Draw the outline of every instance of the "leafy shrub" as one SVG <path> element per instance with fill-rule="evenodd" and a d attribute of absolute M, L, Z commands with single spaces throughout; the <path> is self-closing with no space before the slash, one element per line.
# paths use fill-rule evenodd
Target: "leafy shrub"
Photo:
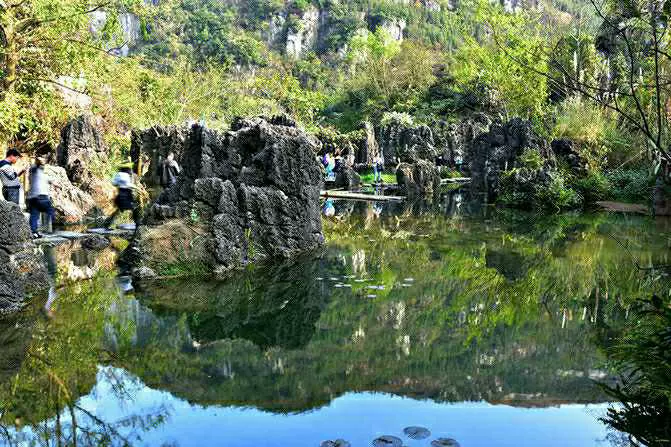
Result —
<path fill-rule="evenodd" d="M 633 202 L 646 203 L 650 200 L 654 183 L 654 178 L 645 170 L 627 170 L 619 169 L 607 173 L 606 177 L 612 185 L 614 199 L 619 201 L 628 202 Z"/>
<path fill-rule="evenodd" d="M 560 175 L 555 175 L 547 185 L 540 184 L 535 187 L 535 196 L 533 199 L 534 207 L 538 209 L 544 209 L 551 210 L 556 209 L 557 211 L 579 207 L 583 201 L 582 197 L 573 189 L 567 185 L 564 177 Z"/>
<path fill-rule="evenodd" d="M 414 124 L 414 118 L 410 114 L 402 112 L 385 112 L 381 119 L 381 125 L 386 126 L 392 124 L 398 124 L 402 125 L 406 127 L 412 127 Z"/>
<path fill-rule="evenodd" d="M 548 173 L 540 169 L 531 169 L 527 167 L 521 167 L 504 172 L 500 178 L 498 202 L 506 206 L 526 209 L 553 210 L 557 211 L 574 208 L 581 206 L 583 200 L 580 194 L 568 185 L 563 175 L 559 173 Z"/>
<path fill-rule="evenodd" d="M 556 121 L 553 133 L 553 138 L 566 138 L 573 141 L 579 154 L 586 160 L 592 169 L 598 169 L 602 167 L 608 155 L 613 151 L 621 151 L 624 147 L 629 148 L 631 143 L 617 127 L 617 121 L 610 112 L 602 109 L 590 102 L 584 101 L 576 97 L 566 99 L 556 110 Z"/>
<path fill-rule="evenodd" d="M 538 170 L 542 168 L 544 164 L 544 160 L 543 159 L 538 151 L 533 149 L 527 148 L 519 158 L 519 160 L 524 168 L 534 170 Z"/>
<path fill-rule="evenodd" d="M 613 186 L 609 178 L 599 171 L 592 171 L 585 177 L 577 179 L 574 183 L 576 188 L 584 200 L 586 204 L 594 203 L 601 200 L 607 200 L 611 198 Z"/>

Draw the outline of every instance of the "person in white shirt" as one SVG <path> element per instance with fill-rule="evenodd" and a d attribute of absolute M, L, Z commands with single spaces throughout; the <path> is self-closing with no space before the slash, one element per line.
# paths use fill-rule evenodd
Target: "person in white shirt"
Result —
<path fill-rule="evenodd" d="M 134 192 L 137 188 L 133 180 L 132 164 L 126 164 L 121 167 L 119 171 L 112 180 L 112 184 L 117 187 L 117 195 L 115 199 L 115 204 L 117 208 L 112 215 L 107 218 L 104 224 L 105 229 L 110 229 L 115 219 L 119 213 L 126 211 L 132 211 L 133 219 L 137 227 L 140 222 L 141 216 L 139 204 L 136 202 Z"/>
<path fill-rule="evenodd" d="M 382 174 L 384 170 L 384 160 L 382 156 L 379 153 L 374 157 L 373 162 L 373 167 L 374 171 L 375 183 L 381 183 L 382 181 Z"/>
<path fill-rule="evenodd" d="M 30 226 L 33 238 L 41 238 L 42 234 L 38 230 L 38 224 L 41 213 L 46 213 L 49 220 L 49 224 L 53 225 L 55 213 L 50 196 L 50 186 L 52 181 L 45 172 L 45 161 L 42 157 L 35 158 L 35 164 L 30 168 L 29 175 L 30 187 L 27 196 L 27 204 L 30 215 Z"/>

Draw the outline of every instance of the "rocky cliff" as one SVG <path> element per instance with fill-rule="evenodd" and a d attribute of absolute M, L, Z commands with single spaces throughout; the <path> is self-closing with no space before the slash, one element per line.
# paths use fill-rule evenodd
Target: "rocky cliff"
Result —
<path fill-rule="evenodd" d="M 18 205 L 0 200 L 0 315 L 19 311 L 26 300 L 26 296 L 48 288 L 51 283 L 41 253 L 33 243 L 28 225 Z"/>
<path fill-rule="evenodd" d="M 318 142 L 286 119 L 236 119 L 230 131 L 223 133 L 196 126 L 189 128 L 184 127 L 156 128 L 134 134 L 132 152 L 134 158 L 144 154 L 156 162 L 172 150 L 184 169 L 175 185 L 165 190 L 150 208 L 131 246 L 124 255 L 124 262 L 139 276 L 150 276 L 164 272 L 168 266 L 197 265 L 209 271 L 223 272 L 247 264 L 273 258 L 287 258 L 321 245 L 324 241 L 319 210 L 319 194 L 323 179 L 316 158 Z"/>

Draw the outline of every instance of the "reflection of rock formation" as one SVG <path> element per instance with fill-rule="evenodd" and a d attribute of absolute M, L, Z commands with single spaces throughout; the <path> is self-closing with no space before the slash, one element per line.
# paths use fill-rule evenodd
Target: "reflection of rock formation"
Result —
<path fill-rule="evenodd" d="M 96 275 L 102 271 L 114 271 L 116 268 L 116 263 L 118 256 L 118 252 L 112 248 L 107 248 L 100 250 L 93 250 L 85 248 L 79 241 L 72 241 L 72 242 L 54 247 L 52 250 L 56 259 L 55 263 L 62 280 L 72 282 L 91 279 Z"/>
<path fill-rule="evenodd" d="M 0 384 L 3 384 L 10 380 L 19 370 L 25 358 L 31 337 L 32 331 L 32 323 L 31 318 L 25 315 L 15 318 L 4 318 L 0 317 Z"/>
<path fill-rule="evenodd" d="M 307 345 L 315 331 L 315 325 L 325 305 L 327 292 L 315 278 L 319 275 L 319 264 L 313 259 L 302 259 L 295 262 L 238 274 L 226 281 L 203 283 L 194 281 L 186 288 L 182 282 L 147 283 L 140 288 L 139 297 L 152 307 L 191 311 L 187 318 L 191 336 L 201 344 L 229 338 L 243 338 L 253 342 L 262 349 L 278 346 L 287 349 L 294 349 Z"/>

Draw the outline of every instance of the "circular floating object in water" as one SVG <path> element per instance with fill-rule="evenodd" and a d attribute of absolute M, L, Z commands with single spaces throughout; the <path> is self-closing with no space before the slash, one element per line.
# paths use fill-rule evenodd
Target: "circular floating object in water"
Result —
<path fill-rule="evenodd" d="M 410 426 L 403 430 L 404 434 L 410 438 L 416 440 L 420 440 L 428 438 L 432 434 L 429 430 L 423 427 L 414 426 Z"/>
<path fill-rule="evenodd" d="M 320 445 L 320 447 L 351 447 L 350 443 L 342 439 L 338 439 L 334 441 L 332 440 L 323 441 Z"/>
<path fill-rule="evenodd" d="M 373 440 L 372 445 L 374 447 L 402 447 L 403 443 L 401 439 L 397 437 L 388 435 L 384 435 Z"/>
<path fill-rule="evenodd" d="M 460 444 L 455 440 L 451 438 L 439 438 L 431 442 L 431 446 L 434 447 L 460 447 Z"/>

